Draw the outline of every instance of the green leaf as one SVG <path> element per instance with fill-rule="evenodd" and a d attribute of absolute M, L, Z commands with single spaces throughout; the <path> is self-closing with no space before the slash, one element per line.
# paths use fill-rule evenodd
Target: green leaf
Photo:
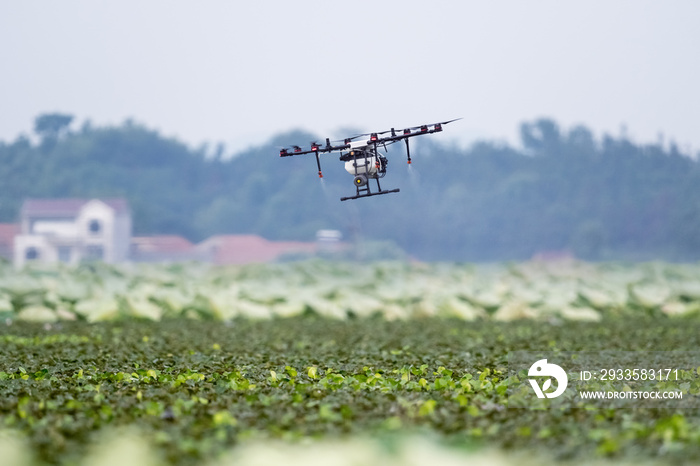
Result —
<path fill-rule="evenodd" d="M 423 402 L 420 407 L 418 413 L 419 416 L 427 416 L 433 414 L 437 405 L 436 401 L 432 399 L 428 399 Z"/>
<path fill-rule="evenodd" d="M 307 373 L 308 377 L 312 379 L 316 379 L 317 377 L 317 367 L 315 366 L 310 366 L 312 367 L 308 367 L 308 369 Z"/>

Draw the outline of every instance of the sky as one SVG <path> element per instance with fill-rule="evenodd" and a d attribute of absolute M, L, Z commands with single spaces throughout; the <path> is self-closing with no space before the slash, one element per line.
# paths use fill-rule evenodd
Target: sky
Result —
<path fill-rule="evenodd" d="M 700 2 L 689 0 L 624 0 L 366 1 L 338 2 L 309 0 L 244 2 L 240 1 L 122 0 L 115 2 L 92 0 L 35 1 L 0 3 L 0 142 L 32 133 L 34 118 L 41 113 L 60 112 L 75 115 L 75 129 L 89 119 L 93 125 L 116 125 L 130 119 L 195 147 L 223 142 L 230 153 L 263 143 L 273 136 L 298 128 L 322 137 L 344 138 L 349 130 L 378 131 L 463 117 L 434 138 L 446 143 L 469 144 L 479 138 L 519 145 L 519 124 L 543 117 L 555 119 L 565 130 L 582 123 L 597 134 L 625 135 L 636 143 L 676 142 L 683 152 L 700 151 L 700 26 Z"/>

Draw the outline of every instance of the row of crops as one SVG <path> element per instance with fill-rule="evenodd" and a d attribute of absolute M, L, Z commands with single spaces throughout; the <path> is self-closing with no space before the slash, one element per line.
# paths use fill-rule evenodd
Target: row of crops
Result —
<path fill-rule="evenodd" d="M 467 320 L 490 319 L 502 321 L 529 318 L 597 321 L 606 316 L 632 312 L 656 315 L 691 316 L 700 314 L 700 264 L 594 264 L 577 262 L 492 264 L 488 265 L 389 262 L 371 263 L 314 261 L 275 264 L 222 267 L 193 263 L 168 265 L 134 264 L 119 266 L 89 264 L 71 268 L 60 266 L 15 270 L 9 265 L 0 265 L 0 317 L 30 321 L 83 320 L 94 322 L 132 316 L 154 320 L 173 317 L 228 320 L 238 317 L 258 318 L 287 317 L 310 313 L 341 319 L 379 314 L 388 319 L 436 316 L 456 317 Z"/>
<path fill-rule="evenodd" d="M 647 317 L 608 320 L 604 323 L 563 321 L 555 323 L 526 320 L 516 322 L 472 321 L 436 318 L 389 320 L 371 318 L 344 320 L 304 316 L 285 319 L 239 319 L 229 322 L 170 319 L 157 322 L 131 319 L 98 323 L 68 322 L 52 325 L 16 321 L 0 327 L 0 464 L 23 464 L 18 460 L 9 461 L 10 453 L 28 458 L 28 463 L 89 465 L 112 464 L 170 464 L 187 465 L 250 464 L 429 464 L 444 459 L 446 464 L 547 464 L 567 460 L 571 465 L 609 457 L 612 464 L 642 460 L 663 464 L 697 464 L 700 459 L 700 418 L 696 409 L 640 407 L 616 409 L 566 397 L 552 406 L 522 406 L 519 391 L 508 390 L 526 383 L 508 366 L 507 355 L 514 351 L 550 348 L 554 351 L 621 349 L 628 351 L 696 351 L 700 335 L 686 320 Z M 693 370 L 686 396 L 697 396 L 698 380 Z M 542 460 L 522 462 L 519 455 Z"/>
<path fill-rule="evenodd" d="M 638 462 L 696 464 L 700 459 L 700 416 L 695 408 L 642 406 L 619 408 L 561 396 L 553 406 L 527 402 L 533 397 L 525 374 L 508 367 L 509 355 L 516 352 L 592 352 L 603 358 L 604 351 L 641 353 L 674 351 L 692 355 L 700 344 L 700 264 L 541 263 L 471 264 L 384 262 L 372 263 L 308 261 L 220 268 L 203 264 L 147 264 L 32 267 L 20 270 L 0 264 L 0 464 L 144 465 L 149 464 L 207 465 L 242 464 L 538 464 L 565 460 L 575 464 L 607 459 L 613 464 Z M 680 386 L 691 402 L 697 398 L 700 369 L 694 359 Z M 616 360 L 602 360 L 602 367 L 615 367 Z"/>

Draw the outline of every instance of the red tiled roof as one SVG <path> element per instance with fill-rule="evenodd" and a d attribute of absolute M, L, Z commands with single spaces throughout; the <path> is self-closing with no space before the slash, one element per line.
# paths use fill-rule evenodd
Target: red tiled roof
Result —
<path fill-rule="evenodd" d="M 0 223 L 0 241 L 4 242 L 9 241 L 14 241 L 14 236 L 20 233 L 20 224 L 12 224 Z"/>
<path fill-rule="evenodd" d="M 256 235 L 219 235 L 210 238 L 198 244 L 197 248 L 209 254 L 213 263 L 219 264 L 239 264 L 269 262 L 273 261 L 286 254 L 301 253 L 312 253 L 316 251 L 316 244 L 303 242 L 284 242 L 270 241 Z"/>
<path fill-rule="evenodd" d="M 53 216 L 75 216 L 83 206 L 92 199 L 66 198 L 62 199 L 29 199 L 25 200 L 22 206 L 22 214 Z M 121 198 L 111 198 L 107 199 L 97 199 L 112 208 L 118 213 L 128 213 L 129 209 L 127 201 Z"/>
<path fill-rule="evenodd" d="M 156 235 L 158 236 L 140 237 L 133 237 L 131 241 L 133 246 L 140 252 L 157 253 L 176 253 L 189 252 L 195 247 L 188 239 L 175 235 Z"/>
<path fill-rule="evenodd" d="M 14 239 L 15 235 L 20 233 L 20 224 L 0 224 L 0 257 L 11 258 L 13 251 Z"/>

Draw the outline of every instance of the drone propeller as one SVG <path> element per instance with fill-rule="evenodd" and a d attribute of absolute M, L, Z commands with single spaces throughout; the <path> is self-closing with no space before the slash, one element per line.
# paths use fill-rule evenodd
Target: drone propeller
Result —
<path fill-rule="evenodd" d="M 350 137 L 342 139 L 333 140 L 332 142 L 335 143 L 342 143 L 345 145 L 347 145 L 354 140 L 363 136 L 369 135 L 367 134 L 360 134 L 362 135 L 357 135 Z"/>
<path fill-rule="evenodd" d="M 463 119 L 462 117 L 458 118 L 457 118 L 443 122 L 439 123 L 445 125 L 446 124 Z"/>
<path fill-rule="evenodd" d="M 392 144 L 401 140 L 405 140 L 407 147 L 408 162 L 411 163 L 410 153 L 408 146 L 408 138 L 422 134 L 428 134 L 442 131 L 442 126 L 461 119 L 460 118 L 445 121 L 417 126 L 409 127 L 398 131 L 394 128 L 380 132 L 364 133 L 355 135 L 344 139 L 331 141 L 329 138 L 325 138 L 325 145 L 323 145 L 316 140 L 310 143 L 310 149 L 306 150 L 297 145 L 292 146 L 280 149 L 280 156 L 282 157 L 312 153 L 316 154 L 317 162 L 319 165 L 319 176 L 322 177 L 320 170 L 319 154 L 339 150 L 347 149 L 352 141 L 356 139 L 369 136 L 367 144 L 381 145 L 386 149 L 387 145 Z M 386 133 L 391 135 L 385 138 Z"/>
<path fill-rule="evenodd" d="M 396 136 L 396 132 L 395 128 L 390 128 L 392 129 L 376 133 L 378 135 L 383 135 L 389 133 L 391 133 L 391 136 L 394 137 Z"/>
<path fill-rule="evenodd" d="M 369 133 L 365 133 L 353 136 L 350 140 L 366 136 L 370 136 L 370 140 L 375 140 L 379 139 L 379 136 L 390 133 L 392 138 L 396 137 L 400 132 L 404 135 L 409 135 L 416 131 L 420 131 L 421 133 L 425 133 L 431 131 L 431 127 L 434 132 L 442 131 L 442 126 L 461 119 L 460 118 L 440 122 L 410 127 L 398 131 L 394 128 L 379 132 Z"/>
<path fill-rule="evenodd" d="M 293 155 L 298 152 L 301 148 L 298 146 L 277 146 L 279 150 L 280 157 L 292 156 Z"/>
<path fill-rule="evenodd" d="M 454 119 L 436 123 L 428 124 L 405 128 L 403 131 L 403 135 L 411 135 L 414 131 L 418 131 L 421 133 L 426 133 L 430 131 L 430 127 L 433 127 L 433 132 L 438 132 L 442 131 L 442 126 L 447 124 L 462 119 L 461 118 Z"/>

